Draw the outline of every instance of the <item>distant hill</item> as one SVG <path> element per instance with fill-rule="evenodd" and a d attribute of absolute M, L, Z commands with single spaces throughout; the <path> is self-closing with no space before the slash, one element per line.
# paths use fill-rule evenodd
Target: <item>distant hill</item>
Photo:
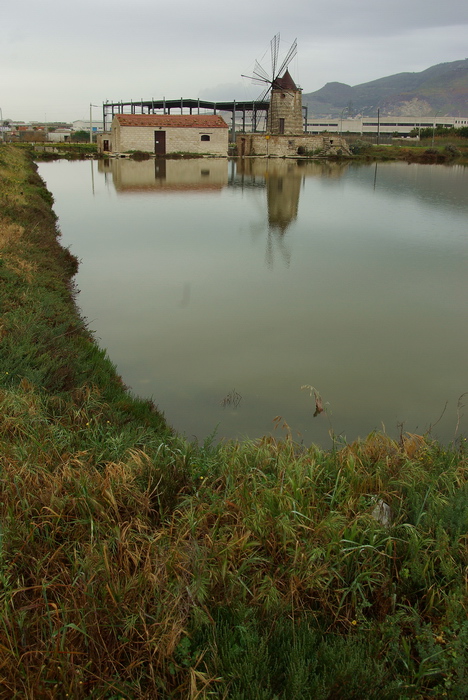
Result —
<path fill-rule="evenodd" d="M 468 116 L 468 59 L 457 61 L 438 64 L 418 73 L 401 73 L 379 79 L 352 87 L 344 83 L 336 82 L 327 83 L 323 88 L 311 93 L 303 94 L 303 105 L 308 105 L 308 116 L 339 116 L 347 107 L 352 115 L 375 116 L 379 108 L 382 116 L 388 115 L 403 116 L 428 116 L 437 113 L 446 116 Z"/>

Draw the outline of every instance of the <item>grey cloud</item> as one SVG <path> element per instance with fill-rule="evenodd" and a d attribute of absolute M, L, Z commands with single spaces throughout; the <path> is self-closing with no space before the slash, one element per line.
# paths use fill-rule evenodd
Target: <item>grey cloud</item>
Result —
<path fill-rule="evenodd" d="M 0 93 L 2 112 L 12 118 L 43 118 L 45 111 L 52 118 L 79 119 L 91 101 L 97 104 L 107 99 L 137 99 L 144 97 L 209 96 L 213 99 L 246 99 L 257 91 L 240 77 L 252 69 L 255 59 L 261 59 L 269 68 L 269 43 L 274 34 L 281 32 L 281 56 L 293 40 L 298 37 L 297 79 L 306 91 L 312 91 L 334 80 L 355 84 L 406 70 L 421 70 L 433 64 L 465 57 L 468 25 L 468 3 L 452 0 L 441 3 L 428 3 L 421 0 L 353 0 L 337 0 L 327 7 L 317 0 L 292 0 L 279 8 L 272 6 L 270 0 L 240 0 L 220 18 L 219 3 L 212 0 L 181 0 L 176 3 L 148 0 L 84 0 L 75 8 L 66 8 L 56 0 L 26 0 L 21 3 L 11 3 L 3 14 L 0 29 L 0 62 L 8 76 Z"/>

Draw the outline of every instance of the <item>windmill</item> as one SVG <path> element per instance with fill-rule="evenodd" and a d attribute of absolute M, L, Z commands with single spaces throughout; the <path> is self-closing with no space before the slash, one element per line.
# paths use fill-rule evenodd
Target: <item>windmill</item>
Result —
<path fill-rule="evenodd" d="M 297 39 L 295 39 L 285 57 L 278 69 L 278 60 L 280 40 L 280 33 L 277 33 L 270 42 L 271 62 L 271 76 L 267 72 L 259 62 L 255 59 L 255 65 L 252 76 L 243 75 L 242 77 L 250 78 L 254 84 L 263 85 L 264 91 L 257 101 L 265 101 L 270 91 L 276 87 L 280 87 L 281 83 L 280 77 L 287 68 L 290 63 L 297 53 Z"/>
<path fill-rule="evenodd" d="M 278 63 L 280 36 L 278 32 L 270 42 L 271 62 L 271 71 L 270 75 L 256 59 L 252 76 L 243 75 L 242 77 L 250 78 L 254 84 L 262 85 L 265 89 L 257 101 L 265 101 L 271 92 L 268 114 L 268 130 L 272 133 L 285 134 L 302 132 L 302 107 L 301 90 L 296 86 L 287 69 L 290 63 L 297 53 L 297 38 L 293 42 L 281 64 Z M 278 99 L 278 95 L 289 98 L 283 103 Z"/>

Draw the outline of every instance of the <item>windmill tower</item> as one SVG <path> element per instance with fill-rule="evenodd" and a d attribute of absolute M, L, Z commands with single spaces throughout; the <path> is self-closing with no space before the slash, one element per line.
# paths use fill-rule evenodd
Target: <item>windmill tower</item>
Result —
<path fill-rule="evenodd" d="M 295 83 L 287 69 L 289 64 L 297 52 L 297 40 L 294 41 L 278 69 L 278 60 L 280 37 L 279 33 L 270 41 L 271 55 L 271 75 L 264 69 L 259 62 L 255 61 L 253 76 L 243 76 L 250 77 L 254 83 L 266 85 L 266 89 L 259 100 L 264 101 L 270 93 L 270 106 L 268 111 L 267 130 L 272 135 L 298 135 L 303 133 L 302 108 L 302 90 Z"/>

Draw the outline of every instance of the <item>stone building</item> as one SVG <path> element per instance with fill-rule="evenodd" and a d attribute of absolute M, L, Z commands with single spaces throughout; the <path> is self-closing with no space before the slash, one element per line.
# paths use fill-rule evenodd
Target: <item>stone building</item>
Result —
<path fill-rule="evenodd" d="M 350 155 L 350 151 L 345 139 L 339 136 L 327 134 L 323 135 L 300 134 L 296 135 L 272 135 L 268 133 L 239 133 L 236 138 L 237 152 L 239 156 L 279 157 L 320 156 L 324 157 L 329 156 Z"/>
<path fill-rule="evenodd" d="M 304 133 L 302 110 L 302 91 L 294 82 L 287 69 L 282 78 L 278 77 L 272 85 L 266 133 L 244 133 L 238 134 L 236 140 L 238 156 L 271 156 L 282 157 L 306 155 L 349 155 L 350 151 L 346 142 L 342 137 L 335 135 L 314 135 Z"/>
<path fill-rule="evenodd" d="M 99 143 L 100 150 L 117 153 L 124 153 L 134 151 L 142 151 L 159 155 L 163 155 L 179 152 L 227 156 L 228 148 L 228 126 L 221 116 L 215 114 L 211 115 L 194 115 L 190 114 L 172 115 L 168 114 L 144 115 L 116 114 L 113 119 L 111 127 L 111 134 L 102 134 Z"/>
<path fill-rule="evenodd" d="M 70 141 L 72 133 L 72 129 L 62 128 L 58 128 L 52 131 L 47 134 L 47 140 L 50 142 L 65 142 Z"/>
<path fill-rule="evenodd" d="M 282 78 L 277 77 L 272 86 L 269 112 L 268 110 L 267 131 L 271 134 L 279 135 L 288 134 L 299 134 L 303 132 L 302 106 L 302 90 L 296 86 L 287 69 Z"/>

